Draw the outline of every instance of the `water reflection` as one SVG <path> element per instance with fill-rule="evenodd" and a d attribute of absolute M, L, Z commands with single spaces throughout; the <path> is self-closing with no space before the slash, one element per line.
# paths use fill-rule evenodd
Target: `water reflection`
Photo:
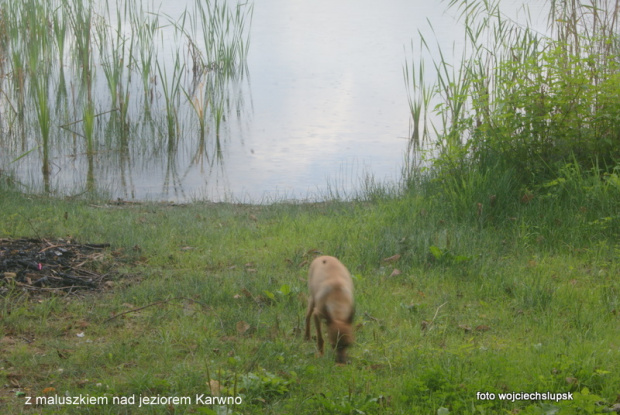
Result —
<path fill-rule="evenodd" d="M 193 199 L 260 201 L 279 197 L 304 198 L 335 188 L 345 194 L 359 189 L 364 174 L 373 174 L 377 181 L 398 180 L 410 134 L 407 94 L 401 70 L 411 41 L 432 22 L 438 42 L 450 51 L 463 33 L 455 28 L 456 16 L 444 13 L 444 3 L 402 0 L 385 3 L 354 0 L 301 2 L 263 0 L 254 6 L 250 25 L 251 4 L 228 1 L 232 17 L 244 16 L 242 38 L 250 43 L 246 58 L 235 61 L 234 70 L 222 71 L 217 61 L 206 52 L 210 36 L 206 36 L 194 0 L 154 2 L 146 6 L 127 1 L 94 4 L 96 11 L 88 15 L 90 3 L 84 0 L 82 14 L 66 0 L 56 0 L 37 17 L 48 23 L 49 10 L 73 10 L 64 21 L 69 34 L 62 36 L 62 16 L 53 13 L 47 34 L 54 54 L 39 53 L 37 61 L 45 63 L 50 70 L 28 75 L 28 63 L 11 54 L 3 63 L 0 84 L 1 168 L 14 171 L 24 190 L 66 194 L 94 191 L 116 198 L 187 201 Z M 47 81 L 48 99 L 41 108 L 51 111 L 49 145 L 43 143 L 40 112 L 36 110 L 32 81 L 36 76 Z M 21 31 L 8 44 L 27 57 L 31 40 Z M 7 0 L 1 7 L 14 7 L 8 23 L 18 20 L 21 1 Z M 75 31 L 78 20 L 91 18 L 90 31 Z M 186 7 L 193 12 L 181 14 Z"/>
<path fill-rule="evenodd" d="M 222 147 L 229 139 L 227 122 L 233 112 L 242 112 L 243 102 L 237 89 L 244 83 L 252 5 L 231 5 L 221 2 L 190 1 L 187 9 L 178 9 L 171 15 L 143 7 L 141 3 L 120 0 L 116 3 L 66 0 L 25 2 L 10 0 L 2 3 L 3 32 L 0 89 L 2 143 L 1 164 L 12 169 L 25 191 L 43 191 L 50 193 L 106 192 L 113 196 L 129 198 L 161 198 L 169 195 L 178 200 L 184 199 L 184 178 L 194 165 L 208 165 L 211 172 L 223 159 Z M 159 188 L 152 194 L 147 187 Z"/>

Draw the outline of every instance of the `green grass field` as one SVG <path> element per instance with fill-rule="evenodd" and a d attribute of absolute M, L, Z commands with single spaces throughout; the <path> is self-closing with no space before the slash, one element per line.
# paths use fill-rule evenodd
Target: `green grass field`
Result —
<path fill-rule="evenodd" d="M 611 178 L 595 185 L 584 180 L 582 192 L 537 192 L 531 199 L 492 194 L 471 204 L 461 197 L 461 209 L 451 193 L 430 182 L 399 197 L 379 193 L 365 201 L 295 204 L 277 203 L 266 206 L 194 203 L 187 205 L 140 204 L 119 206 L 96 200 L 61 200 L 2 191 L 0 202 L 0 237 L 70 238 L 83 243 L 108 243 L 112 245 L 93 267 L 114 271 L 114 280 L 103 290 L 72 295 L 27 296 L 15 286 L 0 298 L 0 404 L 5 414 L 33 413 L 382 414 L 596 414 L 617 403 L 620 386 L 620 274 L 619 189 Z M 350 351 L 350 365 L 336 367 L 331 350 L 319 358 L 314 344 L 302 340 L 306 296 L 307 264 L 318 252 L 337 256 L 351 269 L 356 287 L 356 343 Z M 559 402 L 499 394 L 552 392 Z M 103 399 L 103 403 L 73 405 L 57 400 L 66 398 Z M 217 396 L 229 398 L 226 405 L 211 404 Z M 147 397 L 157 397 L 156 404 L 140 403 Z M 34 405 L 37 397 L 45 397 L 45 404 Z"/>
<path fill-rule="evenodd" d="M 74 292 L 32 291 L 8 271 L 0 273 L 0 414 L 424 414 L 594 414 L 620 411 L 620 170 L 618 2 L 550 2 L 549 24 L 554 40 L 505 21 L 497 1 L 447 1 L 465 21 L 464 39 L 472 52 L 455 65 L 441 51 L 432 65 L 438 75 L 435 86 L 425 84 L 423 62 L 417 52 L 404 68 L 413 126 L 410 149 L 414 156 L 424 142 L 439 151 L 425 171 L 407 167 L 396 191 L 368 184 L 358 200 L 300 204 L 274 203 L 268 205 L 113 203 L 94 198 L 56 198 L 16 193 L 8 165 L 0 170 L 0 266 L 13 254 L 3 247 L 11 237 L 110 245 L 82 264 L 108 276 L 98 290 Z M 307 292 L 306 279 L 308 263 L 319 253 L 338 257 L 353 273 L 356 301 L 356 342 L 350 351 L 350 365 L 336 366 L 332 351 L 317 357 L 315 344 L 302 339 Z M 1 132 L 18 132 L 21 149 L 24 125 L 38 125 L 43 149 L 43 177 L 49 182 L 46 153 L 49 116 L 43 93 L 24 101 L 22 53 L 12 54 L 15 99 L 5 106 L 9 122 Z M 0 47 L 11 33 L 18 45 L 31 46 L 24 34 L 50 29 L 45 23 L 24 31 L 17 14 L 6 13 L 0 17 Z M 426 124 L 429 110 L 441 118 L 439 126 Z M 64 30 L 57 23 L 58 49 L 64 48 Z M 204 134 L 202 106 L 192 103 Z M 169 138 L 174 138 L 174 118 L 168 118 Z M 76 66 L 88 81 L 87 64 Z M 32 11 L 14 1 L 15 11 Z M 420 49 L 430 50 L 422 34 Z"/>

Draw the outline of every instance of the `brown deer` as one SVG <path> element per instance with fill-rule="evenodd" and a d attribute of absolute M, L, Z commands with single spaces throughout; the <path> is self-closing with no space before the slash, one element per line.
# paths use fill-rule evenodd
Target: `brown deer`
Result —
<path fill-rule="evenodd" d="M 324 353 L 324 343 L 321 331 L 321 319 L 325 319 L 328 329 L 328 338 L 336 354 L 336 363 L 346 363 L 346 350 L 354 341 L 353 327 L 352 326 L 354 315 L 353 284 L 351 276 L 348 270 L 337 258 L 329 256 L 319 256 L 311 264 L 309 270 L 308 284 L 310 292 L 306 317 L 305 339 L 310 341 L 310 333 L 311 317 L 314 316 L 317 333 L 317 344 L 320 355 Z"/>

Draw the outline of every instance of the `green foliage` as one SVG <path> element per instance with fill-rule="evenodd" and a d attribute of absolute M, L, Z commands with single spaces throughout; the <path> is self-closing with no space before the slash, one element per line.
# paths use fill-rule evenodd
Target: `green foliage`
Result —
<path fill-rule="evenodd" d="M 49 238 L 59 235 L 84 242 L 109 242 L 114 247 L 99 260 L 119 273 L 111 289 L 82 296 L 33 297 L 0 275 L 0 340 L 3 351 L 0 381 L 10 386 L 18 373 L 21 387 L 4 396 L 8 414 L 21 413 L 25 399 L 12 392 L 21 388 L 29 397 L 49 387 L 72 394 L 191 396 L 219 392 L 221 396 L 244 396 L 241 406 L 175 406 L 176 413 L 280 413 L 491 414 L 515 411 L 542 413 L 547 410 L 588 412 L 588 398 L 574 395 L 586 388 L 609 408 L 620 386 L 616 333 L 618 302 L 618 192 L 612 170 L 603 180 L 599 171 L 581 171 L 575 163 L 565 165 L 560 176 L 532 190 L 536 196 L 526 204 L 500 192 L 493 207 L 486 196 L 480 218 L 475 203 L 493 178 L 468 178 L 473 194 L 441 193 L 446 180 L 434 179 L 402 197 L 377 197 L 371 202 L 306 204 L 243 205 L 195 204 L 180 206 L 141 204 L 120 207 L 100 201 L 29 197 L 3 189 L 0 201 L 1 237 L 27 236 Z M 350 351 L 351 365 L 335 366 L 329 346 L 324 357 L 316 357 L 316 343 L 303 341 L 307 263 L 318 252 L 338 255 L 355 276 L 356 342 Z M 573 392 L 574 401 L 549 402 L 478 400 L 476 392 Z M 463 197 L 474 202 L 470 213 L 459 215 L 446 201 Z M 40 408 L 42 413 L 79 413 L 64 406 Z M 92 408 L 105 414 L 132 411 L 133 407 Z M 166 406 L 154 406 L 151 413 L 166 413 Z M 140 308 L 173 297 L 177 300 Z M 136 309 L 110 321 L 110 316 Z"/>
<path fill-rule="evenodd" d="M 297 287 L 293 288 L 287 284 L 282 284 L 278 290 L 274 293 L 268 290 L 264 290 L 263 292 L 268 299 L 274 302 L 285 300 L 290 300 L 294 299 L 297 294 L 299 294 L 299 290 Z"/>
<path fill-rule="evenodd" d="M 433 99 L 425 97 L 421 71 L 415 72 L 408 68 L 424 67 L 423 62 L 405 65 L 405 78 L 409 91 L 414 130 L 435 130 L 439 156 L 433 163 L 434 174 L 450 186 L 468 176 L 483 177 L 488 173 L 507 172 L 519 190 L 555 180 L 565 163 L 575 163 L 585 170 L 595 167 L 603 173 L 610 173 L 617 168 L 620 158 L 620 64 L 617 58 L 620 49 L 617 39 L 619 8 L 609 2 L 599 3 L 550 2 L 549 30 L 555 37 L 546 37 L 527 27 L 520 27 L 504 18 L 498 1 L 470 1 L 452 0 L 448 5 L 459 10 L 465 25 L 465 52 L 460 63 L 447 62 L 441 49 L 434 61 L 437 77 Z M 438 101 L 434 109 L 441 122 L 429 128 L 420 118 L 421 113 L 425 114 L 431 101 Z M 456 192 L 469 190 L 464 181 Z M 428 49 L 427 42 L 422 38 L 422 49 Z"/>
<path fill-rule="evenodd" d="M 135 151 L 150 155 L 166 149 L 171 157 L 177 151 L 177 141 L 182 132 L 194 130 L 195 120 L 180 115 L 191 111 L 196 113 L 201 136 L 196 158 L 212 163 L 220 161 L 220 139 L 214 136 L 238 100 L 230 98 L 230 86 L 244 77 L 249 44 L 249 32 L 253 7 L 251 3 L 235 4 L 214 0 L 189 2 L 176 20 L 162 13 L 155 5 L 132 1 L 50 0 L 9 0 L 0 2 L 0 55 L 2 126 L 1 145 L 11 156 L 12 162 L 1 168 L 9 172 L 18 168 L 18 162 L 35 149 L 39 150 L 45 191 L 55 191 L 50 175 L 53 158 L 67 152 L 85 156 L 88 164 L 86 191 L 105 192 L 93 177 L 103 153 L 96 153 L 99 148 L 113 149 L 102 165 L 115 164 L 119 153 L 125 155 Z M 34 177 L 24 181 L 23 186 L 37 185 Z M 209 124 L 215 127 L 210 136 Z"/>
<path fill-rule="evenodd" d="M 240 396 L 249 403 L 266 403 L 288 393 L 291 384 L 296 383 L 297 377 L 295 372 L 288 374 L 286 379 L 280 376 L 269 372 L 262 368 L 257 371 L 240 374 L 232 371 L 218 371 L 215 377 L 217 381 L 219 389 L 216 393 L 225 396 Z"/>
<path fill-rule="evenodd" d="M 355 414 L 376 413 L 386 400 L 385 396 L 379 396 L 375 397 L 368 395 L 366 395 L 333 396 L 333 394 L 328 392 L 317 395 L 314 399 L 320 408 L 316 411 L 319 413 L 336 414 Z"/>
<path fill-rule="evenodd" d="M 457 264 L 470 261 L 473 259 L 467 256 L 460 255 L 456 255 L 452 254 L 449 250 L 440 248 L 433 245 L 429 247 L 430 256 L 438 263 L 452 263 Z"/>
<path fill-rule="evenodd" d="M 606 408 L 604 399 L 590 392 L 587 387 L 571 394 L 572 399 L 562 400 L 555 403 L 543 403 L 529 406 L 521 413 L 529 415 L 585 415 L 605 413 L 609 412 Z"/>
<path fill-rule="evenodd" d="M 596 68 L 594 62 L 601 62 L 601 57 L 567 56 L 563 46 L 550 42 L 549 50 L 539 51 L 526 59 L 503 61 L 496 71 L 495 81 L 501 92 L 497 92 L 492 103 L 474 104 L 469 120 L 472 124 L 470 149 L 475 160 L 483 166 L 490 160 L 501 158 L 503 164 L 518 171 L 522 182 L 540 182 L 541 178 L 550 177 L 568 160 L 575 159 L 580 165 L 589 166 L 594 159 L 603 165 L 612 167 L 620 154 L 620 104 L 617 98 L 620 94 L 620 65 L 612 59 L 605 63 L 603 68 Z"/>
<path fill-rule="evenodd" d="M 7 414 L 23 413 L 25 399 L 53 387 L 58 394 L 104 396 L 148 393 L 174 397 L 208 393 L 245 398 L 241 406 L 152 406 L 149 413 L 261 414 L 265 413 L 384 414 L 593 414 L 611 410 L 620 388 L 620 352 L 617 335 L 620 285 L 620 166 L 603 152 L 614 132 L 611 74 L 592 85 L 587 68 L 572 67 L 585 59 L 572 48 L 535 48 L 526 36 L 520 65 L 509 62 L 482 67 L 507 82 L 485 95 L 486 78 L 473 76 L 476 64 L 456 73 L 476 92 L 468 105 L 479 119 L 464 111 L 462 99 L 441 109 L 446 119 L 456 121 L 445 129 L 445 150 L 427 176 L 410 176 L 409 191 L 398 197 L 375 189 L 365 201 L 253 206 L 198 203 L 178 206 L 145 203 L 119 207 L 100 200 L 68 200 L 22 195 L 0 182 L 0 237 L 70 238 L 113 245 L 100 260 L 119 273 L 110 288 L 84 295 L 34 294 L 0 274 L 0 383 L 7 385 L 0 401 Z M 355 276 L 356 342 L 350 351 L 351 365 L 335 366 L 328 347 L 324 357 L 316 356 L 316 343 L 303 341 L 307 264 L 318 253 L 338 255 Z M 477 393 L 523 392 L 572 393 L 573 398 L 557 402 L 478 399 Z M 41 413 L 131 413 L 135 407 L 36 407 Z M 462 94 L 463 89 L 447 81 L 453 75 L 442 67 L 442 94 Z M 519 71 L 527 66 L 541 83 L 523 73 L 509 83 L 511 71 Z M 426 96 L 422 89 L 422 100 L 412 104 L 422 123 Z M 593 67 L 616 68 L 596 54 Z M 587 105 L 587 99 L 603 100 L 605 109 Z M 599 164 L 587 164 L 590 153 L 599 158 Z M 580 119 L 562 120 L 563 110 Z M 471 134 L 469 141 L 460 141 L 460 134 Z M 530 159 L 515 157 L 520 150 Z M 538 99 L 526 100 L 525 91 Z"/>

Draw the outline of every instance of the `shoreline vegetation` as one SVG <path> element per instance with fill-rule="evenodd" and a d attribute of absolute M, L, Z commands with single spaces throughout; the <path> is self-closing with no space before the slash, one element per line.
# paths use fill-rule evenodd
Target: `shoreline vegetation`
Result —
<path fill-rule="evenodd" d="M 379 195 L 367 201 L 256 205 L 194 203 L 186 205 L 147 203 L 121 205 L 92 200 L 71 200 L 25 195 L 3 189 L 0 201 L 1 238 L 32 237 L 54 242 L 56 238 L 91 244 L 111 244 L 99 256 L 82 266 L 109 276 L 109 282 L 95 290 L 80 290 L 66 295 L 30 293 L 2 279 L 0 340 L 2 348 L 0 400 L 9 413 L 143 413 L 218 413 L 449 413 L 584 413 L 599 413 L 614 406 L 620 384 L 618 329 L 620 322 L 620 228 L 618 224 L 618 190 L 604 198 L 587 191 L 498 200 L 481 211 L 476 204 L 459 213 L 429 186 L 401 197 Z M 323 359 L 316 356 L 315 343 L 302 341 L 308 262 L 319 253 L 335 255 L 350 267 L 355 280 L 357 309 L 355 345 L 350 349 L 351 364 L 335 368 L 330 350 Z M 117 398 L 117 404 L 24 406 L 25 398 L 59 396 Z M 203 405 L 181 399 L 200 395 L 241 398 L 240 405 Z M 179 398 L 180 405 L 153 405 L 139 409 L 130 400 L 148 397 Z M 572 397 L 565 400 L 519 399 L 523 392 Z M 582 183 L 585 189 L 601 179 L 593 177 Z"/>
<path fill-rule="evenodd" d="M 311 203 L 277 202 L 261 205 L 196 202 L 182 205 L 155 203 L 112 203 L 94 197 L 60 198 L 19 193 L 5 174 L 0 177 L 0 262 L 15 254 L 1 246 L 6 239 L 33 238 L 54 247 L 59 239 L 106 248 L 79 264 L 106 278 L 101 287 L 62 294 L 29 292 L 17 283 L 22 278 L 38 279 L 36 267 L 23 275 L 0 275 L 0 407 L 7 414 L 33 413 L 376 414 L 591 414 L 617 412 L 620 402 L 620 124 L 618 58 L 618 2 L 610 1 L 578 6 L 571 2 L 551 1 L 555 38 L 543 40 L 503 23 L 495 2 L 448 2 L 461 10 L 471 41 L 496 33 L 497 48 L 476 48 L 460 68 L 441 59 L 433 64 L 442 77 L 435 86 L 424 86 L 423 63 L 410 61 L 405 67 L 414 125 L 412 152 L 429 141 L 438 143 L 434 160 L 426 169 L 406 168 L 400 189 L 385 188 L 369 179 L 359 198 Z M 335 367 L 332 351 L 318 358 L 315 343 L 302 340 L 309 263 L 318 254 L 336 255 L 352 273 L 356 292 L 356 343 L 349 349 L 350 364 Z M 437 127 L 423 121 L 433 108 L 445 117 Z"/>
<path fill-rule="evenodd" d="M 216 171 L 221 159 L 227 119 L 233 119 L 243 104 L 238 88 L 245 76 L 253 4 L 249 2 L 235 4 L 220 0 L 188 1 L 185 9 L 172 16 L 163 13 L 154 3 L 125 0 L 4 0 L 0 5 L 0 119 L 3 170 L 25 169 L 15 181 L 26 192 L 60 194 L 64 191 L 54 178 L 62 168 L 53 161 L 59 158 L 73 160 L 74 178 L 74 193 L 102 194 L 107 191 L 109 170 L 117 174 L 111 181 L 126 191 L 135 163 L 153 164 L 165 174 L 165 183 L 172 188 L 182 174 L 179 167 L 187 152 L 192 153 L 189 167 L 197 166 Z"/>

